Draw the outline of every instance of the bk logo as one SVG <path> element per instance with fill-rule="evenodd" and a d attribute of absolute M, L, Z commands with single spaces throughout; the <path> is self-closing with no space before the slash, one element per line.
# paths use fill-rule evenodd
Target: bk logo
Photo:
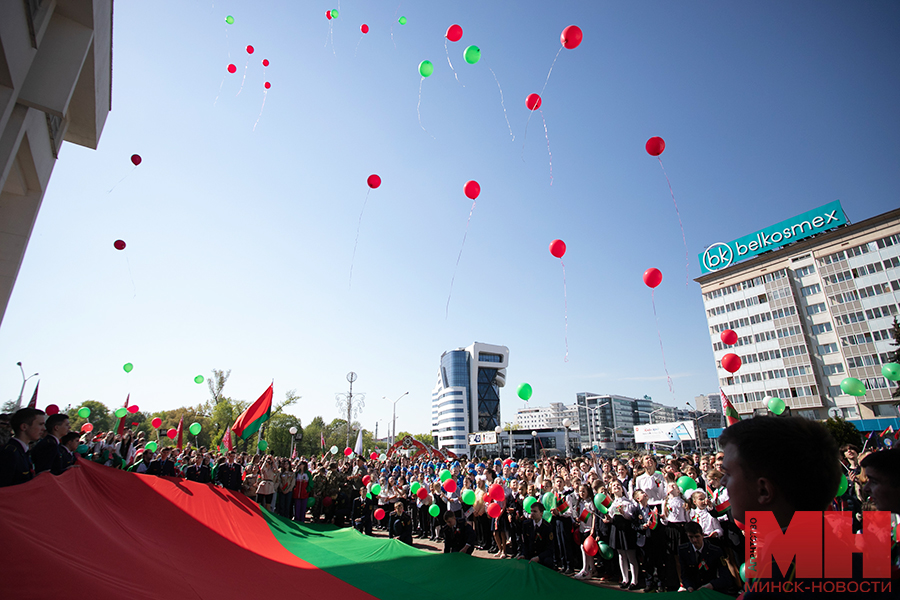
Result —
<path fill-rule="evenodd" d="M 710 271 L 715 271 L 728 266 L 732 263 L 734 256 L 732 248 L 727 244 L 719 242 L 712 245 L 705 251 L 702 257 L 703 263 L 705 268 Z"/>

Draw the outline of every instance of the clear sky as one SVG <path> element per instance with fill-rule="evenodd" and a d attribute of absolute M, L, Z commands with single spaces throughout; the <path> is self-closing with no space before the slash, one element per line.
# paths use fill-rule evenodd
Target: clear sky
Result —
<path fill-rule="evenodd" d="M 128 394 L 145 411 L 204 402 L 209 391 L 192 379 L 215 368 L 233 370 L 225 394 L 254 400 L 274 378 L 276 398 L 292 388 L 303 398 L 292 411 L 303 419 L 338 417 L 333 395 L 347 389 L 346 372 L 356 371 L 367 402 L 359 420 L 369 429 L 391 417 L 391 400 L 410 392 L 398 405 L 398 428 L 423 433 L 430 428 L 430 397 L 442 352 L 477 341 L 509 346 L 510 362 L 501 405 L 503 421 L 514 420 L 519 382 L 533 385 L 532 405 L 574 401 L 576 391 L 643 396 L 674 406 L 719 388 L 698 284 L 685 285 L 684 245 L 671 197 L 658 162 L 643 150 L 649 136 L 663 136 L 667 145 L 663 158 L 682 216 L 693 278 L 699 275 L 698 253 L 715 241 L 728 241 L 839 198 L 854 223 L 898 206 L 900 179 L 900 6 L 895 2 L 579 2 L 491 1 L 390 3 L 343 0 L 336 21 L 324 17 L 339 2 L 116 2 L 114 33 L 113 105 L 97 151 L 64 143 L 0 331 L 0 399 L 16 399 L 22 380 L 15 362 L 41 374 L 40 404 L 76 405 L 88 398 L 116 406 Z M 541 113 L 529 119 L 524 97 L 542 89 L 564 28 L 575 23 L 584 30 L 581 47 L 561 51 L 542 99 L 552 155 L 552 185 Z M 640 275 L 653 266 L 665 275 L 654 297 L 674 395 L 668 391 L 650 297 Z M 482 186 L 456 276 L 448 315 L 444 311 L 471 204 L 462 191 L 469 178 Z M 569 361 L 565 357 L 563 269 L 547 248 L 555 237 L 565 240 Z M 463 40 L 447 44 L 459 83 L 447 63 L 443 34 L 453 22 L 463 26 Z M 432 60 L 435 73 L 422 83 L 419 126 L 419 61 Z M 472 43 L 483 50 L 480 63 L 466 65 L 462 50 Z M 371 172 L 382 176 L 359 221 Z M 361 223 L 352 281 L 349 275 L 357 224 Z M 272 83 L 255 132 L 266 80 Z M 502 89 L 512 141 L 492 69 Z M 133 152 L 144 158 L 136 170 L 128 160 Z M 123 253 L 112 248 L 116 238 L 129 244 Z"/>

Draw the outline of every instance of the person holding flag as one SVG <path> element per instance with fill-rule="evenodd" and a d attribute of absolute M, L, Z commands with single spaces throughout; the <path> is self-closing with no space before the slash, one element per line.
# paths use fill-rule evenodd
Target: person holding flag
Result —
<path fill-rule="evenodd" d="M 270 418 L 271 414 L 274 384 L 270 384 L 260 397 L 243 412 L 233 424 L 231 429 L 241 440 L 246 440 L 259 431 L 262 424 Z"/>

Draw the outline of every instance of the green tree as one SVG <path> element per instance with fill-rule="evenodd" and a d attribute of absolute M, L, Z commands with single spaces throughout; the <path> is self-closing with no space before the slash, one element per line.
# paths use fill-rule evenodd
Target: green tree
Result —
<path fill-rule="evenodd" d="M 429 433 L 425 434 L 418 434 L 412 435 L 415 439 L 427 445 L 435 446 L 435 441 L 433 435 Z"/>
<path fill-rule="evenodd" d="M 326 425 L 322 417 L 318 416 L 311 420 L 309 424 L 303 430 L 303 437 L 301 441 L 298 445 L 298 455 L 309 457 L 319 455 L 323 452 L 320 435 L 324 432 Z"/>
<path fill-rule="evenodd" d="M 221 370 L 213 369 L 212 371 L 213 377 L 206 379 L 213 403 L 218 404 L 222 397 L 222 392 L 231 372 L 230 368 L 227 372 Z"/>
<path fill-rule="evenodd" d="M 61 411 L 69 415 L 70 423 L 70 429 L 79 433 L 83 424 L 89 422 L 93 425 L 93 432 L 96 434 L 102 432 L 110 431 L 117 423 L 117 419 L 111 415 L 109 408 L 103 403 L 93 400 L 87 400 L 74 407 L 70 405 Z M 88 407 L 91 411 L 88 418 L 83 418 L 78 416 L 78 410 L 83 407 Z"/>
<path fill-rule="evenodd" d="M 836 441 L 839 446 L 846 444 L 853 444 L 858 447 L 862 447 L 862 436 L 855 426 L 841 418 L 828 418 L 824 424 Z"/>

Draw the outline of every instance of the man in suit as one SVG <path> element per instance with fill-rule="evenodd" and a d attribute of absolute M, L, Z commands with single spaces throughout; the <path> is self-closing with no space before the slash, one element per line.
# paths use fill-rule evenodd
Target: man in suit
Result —
<path fill-rule="evenodd" d="M 219 466 L 217 473 L 217 480 L 220 485 L 226 489 L 234 491 L 240 491 L 242 484 L 242 470 L 240 466 L 234 462 L 235 454 L 233 451 L 229 451 L 226 457 L 226 463 Z"/>
<path fill-rule="evenodd" d="M 54 475 L 59 475 L 64 471 L 62 450 L 60 443 L 61 438 L 69 432 L 69 416 L 64 413 L 56 413 L 46 418 L 45 422 L 46 434 L 34 447 L 31 451 L 31 456 L 34 463 L 35 470 L 38 474 L 45 471 L 49 471 Z"/>
<path fill-rule="evenodd" d="M 0 452 L 0 487 L 9 486 L 24 483 L 31 480 L 35 475 L 34 465 L 28 453 L 29 444 L 38 440 L 45 431 L 44 423 L 45 415 L 43 411 L 37 409 L 25 408 L 15 412 L 10 421 L 13 432 L 13 436 L 7 443 Z"/>
<path fill-rule="evenodd" d="M 685 528 L 689 543 L 679 546 L 679 555 L 682 583 L 690 593 L 701 588 L 712 589 L 725 593 L 733 587 L 734 582 L 726 563 L 722 550 L 705 540 L 702 527 L 696 522 L 691 521 L 686 523 Z"/>
<path fill-rule="evenodd" d="M 554 551 L 553 547 L 554 535 L 550 527 L 543 518 L 544 508 L 542 502 L 534 502 L 530 510 L 531 518 L 526 520 L 523 525 L 523 546 L 522 553 L 518 556 L 533 562 L 538 562 L 551 569 L 555 568 L 553 555 Z"/>
<path fill-rule="evenodd" d="M 367 499 L 368 491 L 367 486 L 362 486 L 358 497 L 354 499 L 351 511 L 351 520 L 354 528 L 366 535 L 372 536 L 372 514 L 375 504 L 375 500 L 369 496 Z"/>
<path fill-rule="evenodd" d="M 446 511 L 444 517 L 446 524 L 443 531 L 444 543 L 444 553 L 460 552 L 472 555 L 476 543 L 474 528 L 465 520 L 458 521 L 454 513 L 450 511 Z"/>
<path fill-rule="evenodd" d="M 413 545 L 412 538 L 412 522 L 409 513 L 405 512 L 403 502 L 395 502 L 395 510 L 391 515 L 389 525 L 390 537 L 397 537 L 400 541 L 409 545 Z"/>
<path fill-rule="evenodd" d="M 170 457 L 170 448 L 164 448 L 159 452 L 159 457 L 151 462 L 147 470 L 147 474 L 161 476 L 175 476 L 175 464 Z"/>
<path fill-rule="evenodd" d="M 76 463 L 76 450 L 79 444 L 79 433 L 71 431 L 60 438 L 61 462 L 62 471 L 64 471 Z"/>

